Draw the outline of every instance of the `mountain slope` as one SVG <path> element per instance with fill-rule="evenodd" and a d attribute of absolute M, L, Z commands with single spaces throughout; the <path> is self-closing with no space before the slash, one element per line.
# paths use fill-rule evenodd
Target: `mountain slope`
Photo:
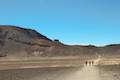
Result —
<path fill-rule="evenodd" d="M 98 57 L 99 55 L 103 57 L 120 57 L 120 46 L 119 44 L 115 45 L 110 45 L 103 47 L 89 46 L 85 46 L 75 45 L 71 46 L 69 45 L 65 45 L 59 42 L 55 41 L 53 41 L 45 36 L 41 34 L 34 30 L 30 29 L 26 29 L 15 26 L 1 25 L 0 28 L 0 59 L 3 58 L 20 58 L 37 57 L 67 57 L 71 56 L 75 57 L 93 57 Z"/>

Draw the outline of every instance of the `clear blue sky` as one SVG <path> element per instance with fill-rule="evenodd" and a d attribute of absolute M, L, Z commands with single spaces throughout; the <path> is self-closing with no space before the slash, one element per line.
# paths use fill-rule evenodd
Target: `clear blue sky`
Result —
<path fill-rule="evenodd" d="M 116 43 L 120 43 L 120 0 L 0 0 L 0 24 L 5 25 L 17 25 L 23 27 L 35 29 L 41 33 L 47 36 L 52 39 L 59 39 L 63 42 L 67 44 L 86 44 L 103 45 Z"/>

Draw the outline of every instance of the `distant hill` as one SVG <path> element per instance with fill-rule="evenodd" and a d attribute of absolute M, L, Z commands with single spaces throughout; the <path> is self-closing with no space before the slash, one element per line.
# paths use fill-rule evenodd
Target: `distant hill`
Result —
<path fill-rule="evenodd" d="M 50 39 L 34 30 L 30 29 L 27 29 L 15 26 L 4 25 L 0 25 L 0 58 L 20 58 L 37 57 L 67 57 L 71 56 L 82 57 L 96 57 L 100 56 L 105 57 L 120 57 L 120 44 L 107 45 L 107 46 L 102 47 L 98 47 L 90 45 L 86 46 L 76 45 L 70 46 L 72 45 L 66 45 L 60 42 L 58 41 L 60 40 L 55 40 L 55 41 Z"/>

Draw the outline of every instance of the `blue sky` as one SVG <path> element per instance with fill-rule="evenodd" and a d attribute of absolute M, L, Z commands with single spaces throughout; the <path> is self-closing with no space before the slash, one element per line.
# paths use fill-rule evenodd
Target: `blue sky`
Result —
<path fill-rule="evenodd" d="M 17 25 L 23 27 L 35 29 L 41 33 L 47 36 L 52 39 L 59 39 L 63 42 L 67 44 L 82 44 L 89 45 L 87 44 L 100 45 L 113 44 L 120 43 L 120 36 L 119 38 L 120 32 L 120 0 L 0 0 L 0 24 L 3 25 Z"/>

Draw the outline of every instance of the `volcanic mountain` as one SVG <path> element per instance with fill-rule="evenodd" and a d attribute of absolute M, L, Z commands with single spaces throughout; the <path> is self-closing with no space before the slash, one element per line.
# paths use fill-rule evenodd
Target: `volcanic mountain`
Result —
<path fill-rule="evenodd" d="M 72 57 L 70 56 L 77 57 L 95 57 L 101 55 L 99 56 L 106 57 L 120 57 L 120 44 L 107 45 L 107 46 L 102 47 L 98 47 L 90 45 L 89 46 L 73 45 L 66 45 L 62 43 L 57 40 L 52 40 L 41 34 L 36 31 L 31 29 L 27 29 L 15 26 L 3 25 L 1 25 L 0 28 L 0 58 L 22 58 L 39 57 L 37 58 L 46 57 Z"/>

